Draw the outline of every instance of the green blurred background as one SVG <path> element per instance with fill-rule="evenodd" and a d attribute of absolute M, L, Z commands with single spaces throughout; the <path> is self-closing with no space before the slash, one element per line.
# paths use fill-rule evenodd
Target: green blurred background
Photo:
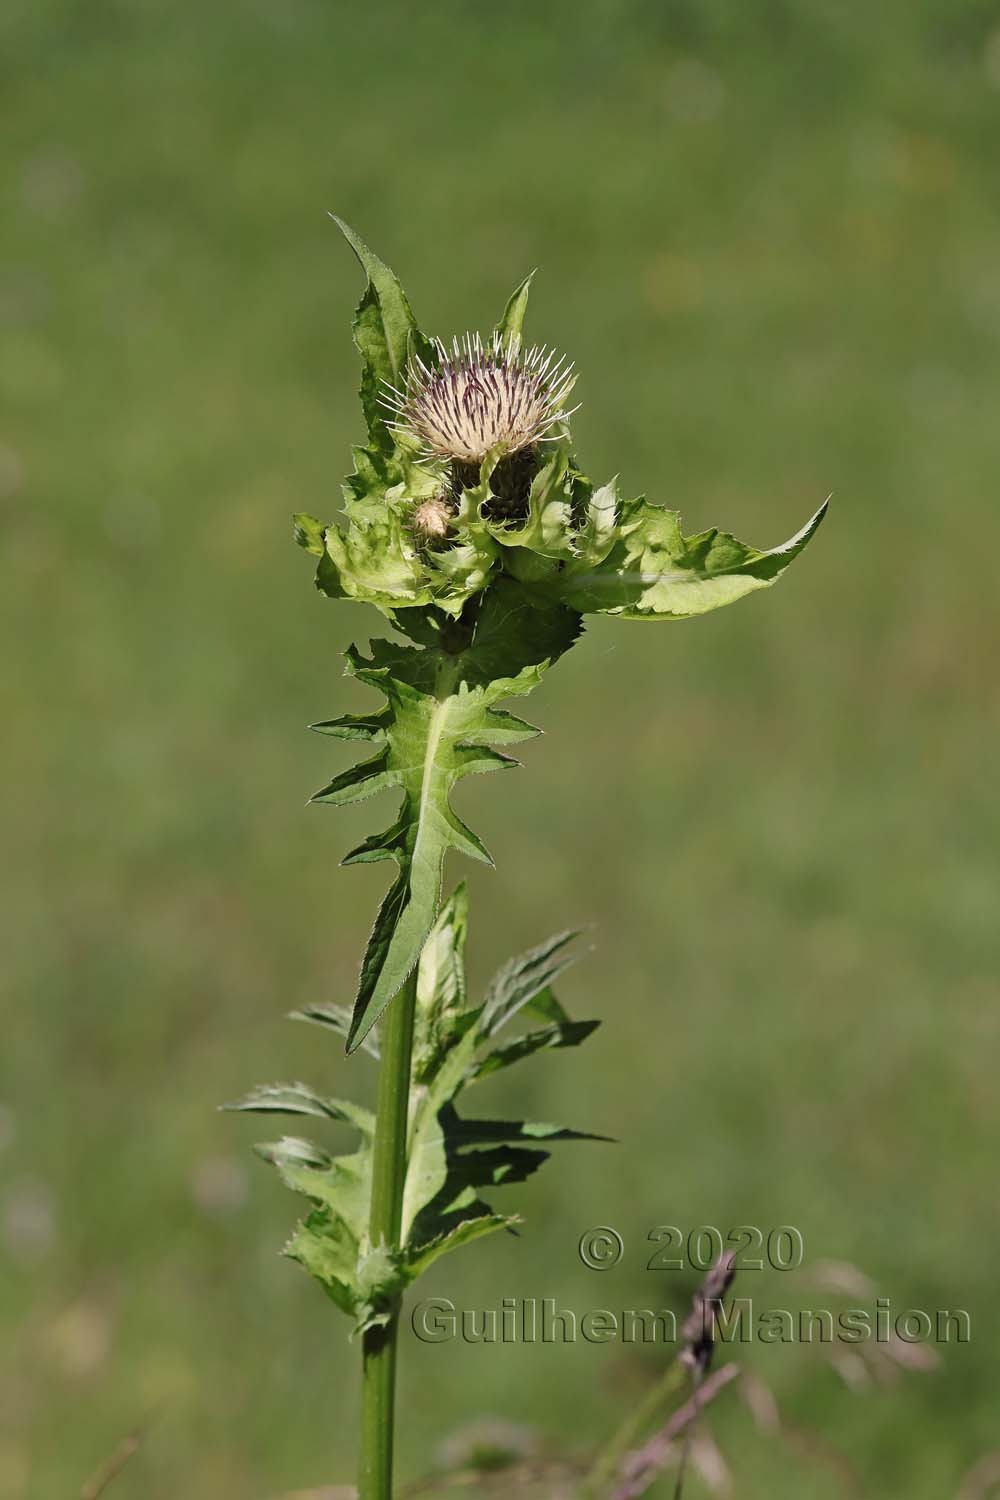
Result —
<path fill-rule="evenodd" d="M 467 1306 L 544 1295 L 581 1310 L 683 1300 L 691 1278 L 644 1271 L 652 1225 L 796 1224 L 810 1268 L 830 1259 L 859 1265 L 898 1306 L 968 1308 L 974 1341 L 896 1383 L 850 1391 L 815 1349 L 746 1350 L 803 1440 L 761 1436 L 734 1395 L 713 1424 L 743 1496 L 947 1497 L 996 1438 L 998 803 L 996 795 L 1000 401 L 1000 13 L 972 0 L 889 0 L 864 7 L 813 0 L 584 0 L 539 4 L 188 0 L 9 1 L 4 11 L 0 425 L 6 878 L 0 1140 L 0 1496 L 21 1500 L 70 1495 L 128 1429 L 152 1424 L 115 1497 L 256 1500 L 352 1476 L 357 1351 L 313 1284 L 276 1254 L 299 1206 L 248 1150 L 260 1127 L 213 1110 L 252 1082 L 286 1075 L 370 1096 L 372 1067 L 282 1016 L 307 998 L 348 998 L 384 869 L 339 872 L 336 859 L 371 828 L 372 810 L 305 809 L 306 796 L 347 759 L 302 726 L 368 701 L 340 676 L 339 650 L 380 627 L 367 609 L 321 601 L 289 536 L 292 509 L 333 515 L 359 421 L 349 324 L 361 277 L 325 211 L 342 213 L 400 273 L 424 327 L 444 334 L 490 324 L 516 280 L 538 265 L 529 332 L 570 352 L 582 370 L 576 446 L 587 469 L 767 546 L 789 535 L 831 490 L 835 509 L 813 547 L 775 592 L 687 625 L 596 623 L 529 706 L 547 731 L 518 777 L 467 785 L 459 803 L 495 854 L 497 871 L 471 870 L 474 977 L 559 926 L 590 923 L 595 950 L 560 988 L 574 1014 L 605 1019 L 587 1049 L 539 1058 L 481 1100 L 616 1135 L 618 1146 L 566 1146 L 535 1181 L 506 1195 L 528 1225 L 441 1264 L 425 1287 Z M 659 1361 L 626 1348 L 423 1346 L 407 1338 L 402 1377 L 404 1477 L 426 1472 L 450 1431 L 483 1414 L 532 1425 L 581 1449 L 626 1411 Z M 599 1276 L 576 1259 L 580 1232 L 606 1222 L 626 1239 L 623 1264 Z M 761 1304 L 787 1303 L 791 1283 L 771 1272 L 743 1285 Z"/>

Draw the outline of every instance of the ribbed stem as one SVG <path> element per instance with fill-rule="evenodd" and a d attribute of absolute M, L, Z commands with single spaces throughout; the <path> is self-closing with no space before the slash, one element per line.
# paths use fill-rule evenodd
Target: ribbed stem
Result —
<path fill-rule="evenodd" d="M 416 984 L 416 971 L 388 1007 L 383 1028 L 374 1147 L 372 1193 L 369 1228 L 371 1244 L 398 1248 L 407 1160 L 407 1125 Z M 361 1457 L 358 1500 L 391 1500 L 393 1457 L 396 1360 L 400 1309 L 396 1302 L 389 1323 L 366 1330 L 362 1345 L 363 1369 Z"/>

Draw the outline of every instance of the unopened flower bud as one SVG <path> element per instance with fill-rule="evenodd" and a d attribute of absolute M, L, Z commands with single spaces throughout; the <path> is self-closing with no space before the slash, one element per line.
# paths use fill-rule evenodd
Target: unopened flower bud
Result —
<path fill-rule="evenodd" d="M 430 545 L 442 542 L 447 538 L 452 520 L 452 508 L 448 500 L 443 496 L 436 496 L 421 503 L 414 511 L 412 521 L 414 534 L 420 542 Z"/>

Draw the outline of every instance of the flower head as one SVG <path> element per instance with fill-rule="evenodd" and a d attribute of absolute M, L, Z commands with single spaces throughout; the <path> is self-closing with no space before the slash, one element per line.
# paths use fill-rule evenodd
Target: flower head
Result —
<path fill-rule="evenodd" d="M 477 465 L 492 449 L 509 455 L 558 435 L 559 426 L 571 413 L 562 409 L 575 381 L 573 367 L 544 347 L 536 346 L 523 353 L 516 339 L 506 341 L 497 333 L 485 347 L 479 335 L 466 335 L 462 342 L 455 338 L 450 351 L 438 340 L 434 342 L 438 362 L 431 367 L 418 357 L 411 358 L 402 392 L 390 386 L 384 403 L 395 413 L 394 430 L 416 434 L 431 456 Z"/>

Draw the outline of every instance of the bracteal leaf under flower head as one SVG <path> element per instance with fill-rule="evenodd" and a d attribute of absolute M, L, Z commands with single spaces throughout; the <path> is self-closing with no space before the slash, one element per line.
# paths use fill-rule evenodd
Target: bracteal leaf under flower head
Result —
<path fill-rule="evenodd" d="M 366 273 L 367 285 L 355 317 L 354 336 L 363 364 L 361 398 L 368 425 L 368 443 L 355 449 L 355 469 L 345 489 L 345 525 L 327 525 L 309 516 L 297 517 L 296 539 L 319 558 L 316 585 L 327 595 L 372 603 L 394 621 L 403 612 L 429 608 L 457 621 L 504 574 L 512 575 L 543 599 L 577 611 L 648 620 L 686 618 L 720 607 L 774 583 L 809 541 L 826 513 L 825 504 L 790 541 L 769 550 L 756 549 L 715 528 L 686 536 L 678 513 L 645 500 L 621 498 L 616 481 L 596 488 L 578 466 L 570 446 L 568 399 L 576 378 L 573 367 L 541 345 L 525 349 L 521 339 L 531 275 L 515 289 L 491 338 L 468 335 L 447 345 L 422 333 L 397 277 L 347 226 L 337 220 Z"/>

